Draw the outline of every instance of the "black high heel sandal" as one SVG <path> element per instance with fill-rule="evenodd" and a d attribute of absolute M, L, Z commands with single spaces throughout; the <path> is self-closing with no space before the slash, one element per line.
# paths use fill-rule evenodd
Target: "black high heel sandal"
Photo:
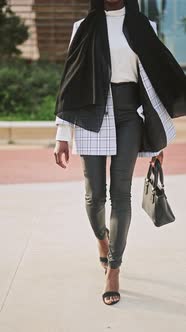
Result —
<path fill-rule="evenodd" d="M 105 292 L 103 295 L 102 293 L 103 302 L 108 305 L 112 305 L 115 304 L 120 301 L 120 297 L 120 293 L 116 291 L 109 291 Z M 109 297 L 114 296 L 118 296 L 119 298 L 118 300 L 112 300 L 112 302 L 110 303 L 105 302 L 105 298 L 109 296 Z"/>
<path fill-rule="evenodd" d="M 107 264 L 108 264 L 108 258 L 106 257 L 101 257 L 100 255 L 99 260 L 100 258 L 100 262 Z M 110 229 L 106 228 L 107 236 L 109 240 L 109 230 Z M 105 267 L 105 275 L 107 272 L 107 267 Z"/>

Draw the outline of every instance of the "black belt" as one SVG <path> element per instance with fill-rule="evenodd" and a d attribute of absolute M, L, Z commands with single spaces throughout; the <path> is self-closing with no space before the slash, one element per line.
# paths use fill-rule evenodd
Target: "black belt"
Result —
<path fill-rule="evenodd" d="M 136 109 L 141 105 L 139 84 L 136 82 L 122 82 L 120 83 L 111 83 L 112 96 L 113 100 L 114 109 L 121 109 L 132 110 Z"/>

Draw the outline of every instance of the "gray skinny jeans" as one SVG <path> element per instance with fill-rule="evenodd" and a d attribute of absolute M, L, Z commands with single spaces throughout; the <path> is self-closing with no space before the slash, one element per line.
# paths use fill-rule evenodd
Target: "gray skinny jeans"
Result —
<path fill-rule="evenodd" d="M 110 235 L 109 244 L 108 263 L 111 268 L 118 268 L 122 262 L 122 258 L 126 245 L 129 228 L 131 220 L 131 186 L 133 173 L 141 142 L 143 127 L 143 121 L 136 111 L 136 104 L 134 107 L 119 109 L 114 107 L 116 127 L 117 143 L 117 155 L 111 155 L 110 174 L 110 198 L 111 204 L 110 227 Z M 101 240 L 105 237 L 106 229 L 105 215 L 106 189 L 107 185 L 106 180 L 106 164 L 107 156 L 85 155 L 81 155 L 82 162 L 85 181 L 85 204 L 88 217 L 93 230 L 96 237 Z"/>

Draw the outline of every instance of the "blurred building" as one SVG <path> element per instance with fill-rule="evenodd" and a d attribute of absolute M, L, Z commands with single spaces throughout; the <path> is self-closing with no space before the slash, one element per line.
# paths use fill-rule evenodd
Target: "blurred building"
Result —
<path fill-rule="evenodd" d="M 27 58 L 36 59 L 40 58 L 52 61 L 63 61 L 65 57 L 72 29 L 72 25 L 74 21 L 84 17 L 86 15 L 88 7 L 88 0 L 9 0 L 12 9 L 24 19 L 30 30 L 30 38 L 21 48 L 23 51 L 23 56 Z M 186 0 L 139 0 L 141 11 L 151 19 L 157 22 L 158 26 L 158 31 L 159 37 L 171 51 L 182 66 L 186 68 Z"/>
<path fill-rule="evenodd" d="M 156 21 L 158 25 L 158 32 L 159 36 L 164 43 L 170 50 L 174 55 L 180 64 L 186 69 L 186 0 L 141 0 L 141 10 L 152 20 Z"/>
<path fill-rule="evenodd" d="M 23 57 L 35 60 L 40 58 L 43 59 L 60 62 L 65 58 L 66 52 L 69 42 L 73 22 L 85 16 L 87 12 L 88 4 L 88 0 L 9 0 L 8 2 L 14 12 L 24 19 L 25 23 L 29 28 L 30 37 L 20 48 L 23 53 Z"/>
<path fill-rule="evenodd" d="M 12 10 L 23 19 L 25 23 L 29 28 L 29 33 L 30 37 L 29 38 L 23 45 L 24 46 L 19 47 L 23 53 L 24 58 L 32 59 L 34 60 L 39 58 L 40 56 L 38 49 L 37 39 L 37 35 L 35 22 L 36 16 L 35 12 L 32 9 L 32 0 L 9 0 L 8 3 L 11 7 Z"/>

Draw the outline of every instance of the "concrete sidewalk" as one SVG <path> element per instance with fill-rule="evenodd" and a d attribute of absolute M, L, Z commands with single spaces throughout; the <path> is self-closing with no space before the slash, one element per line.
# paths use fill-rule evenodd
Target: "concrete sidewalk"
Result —
<path fill-rule="evenodd" d="M 0 332 L 101 332 L 108 331 L 119 332 L 123 331 L 134 332 L 186 332 L 186 243 L 185 239 L 186 229 L 186 210 L 185 206 L 186 188 L 186 175 L 168 175 L 165 179 L 166 188 L 168 199 L 176 216 L 176 222 L 156 229 L 141 207 L 141 203 L 143 187 L 143 177 L 134 178 L 132 189 L 132 220 L 129 232 L 127 248 L 124 254 L 120 277 L 120 286 L 121 300 L 118 304 L 109 307 L 104 304 L 101 297 L 104 281 L 104 272 L 99 263 L 97 245 L 95 238 L 88 222 L 84 206 L 84 182 L 48 183 L 5 185 L 0 185 L 1 206 L 0 230 Z M 107 205 L 107 220 L 109 222 L 110 202 L 108 198 Z"/>

